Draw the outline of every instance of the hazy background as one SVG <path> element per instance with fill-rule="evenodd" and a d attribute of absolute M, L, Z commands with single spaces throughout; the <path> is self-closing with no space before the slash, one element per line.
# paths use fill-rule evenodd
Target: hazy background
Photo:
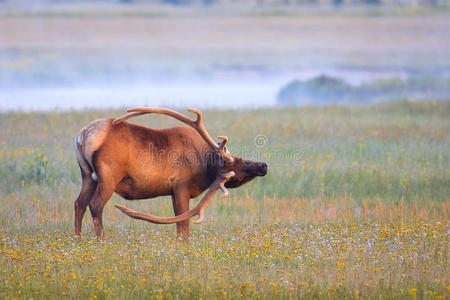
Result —
<path fill-rule="evenodd" d="M 450 19 L 449 0 L 380 0 L 228 1 L 224 0 L 84 1 L 69 0 L 41 1 L 0 0 L 0 110 L 38 110 L 149 106 L 183 107 L 188 106 L 225 108 L 337 103 L 360 104 L 391 100 L 416 99 L 444 99 L 450 97 Z"/>

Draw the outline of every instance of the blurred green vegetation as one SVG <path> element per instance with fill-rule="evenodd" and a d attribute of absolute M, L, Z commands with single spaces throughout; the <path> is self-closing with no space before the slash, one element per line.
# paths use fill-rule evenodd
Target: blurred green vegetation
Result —
<path fill-rule="evenodd" d="M 277 99 L 278 103 L 284 105 L 321 104 L 321 105 L 330 103 L 337 104 L 347 103 L 350 104 L 357 104 L 374 103 L 381 101 L 400 99 L 412 99 L 416 100 L 433 99 L 447 99 L 450 95 L 450 78 L 433 77 L 411 78 L 404 80 L 397 78 L 376 80 L 364 83 L 358 86 L 354 86 L 341 79 L 324 75 L 322 75 L 305 81 L 295 80 L 289 83 L 280 89 Z"/>

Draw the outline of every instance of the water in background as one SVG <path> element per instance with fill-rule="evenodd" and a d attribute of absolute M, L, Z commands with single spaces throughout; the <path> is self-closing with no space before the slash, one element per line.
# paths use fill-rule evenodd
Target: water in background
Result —
<path fill-rule="evenodd" d="M 425 12 L 402 14 L 401 10 L 374 14 L 369 11 L 305 11 L 287 6 L 240 9 L 203 8 L 111 3 L 61 1 L 56 4 L 47 1 L 35 2 L 46 4 L 29 6 L 24 2 L 0 1 L 0 111 L 105 108 L 144 106 L 219 108 L 253 108 L 277 105 L 277 96 L 281 88 L 294 79 L 304 80 L 321 75 L 333 76 L 354 85 L 380 79 L 421 77 L 448 77 L 450 73 L 450 37 L 447 32 L 450 25 L 450 13 L 442 10 L 438 14 Z M 314 104 L 313 98 L 308 104 Z"/>
<path fill-rule="evenodd" d="M 136 83 L 117 83 L 108 85 L 102 82 L 91 85 L 86 84 L 71 86 L 41 86 L 33 85 L 22 88 L 18 86 L 7 88 L 0 88 L 0 111 L 33 111 L 70 110 L 113 108 L 122 108 L 142 106 L 160 106 L 178 108 L 190 107 L 205 108 L 254 108 L 269 107 L 277 105 L 277 97 L 281 87 L 293 78 L 306 79 L 324 74 L 332 74 L 329 76 L 338 76 L 353 84 L 358 84 L 384 78 L 403 78 L 408 76 L 404 71 L 383 71 L 379 72 L 359 71 L 350 71 L 331 69 L 309 69 L 301 72 L 281 74 L 277 76 L 262 76 L 258 79 L 250 78 L 244 74 L 237 74 L 236 77 L 242 77 L 240 81 L 222 80 L 218 79 L 214 80 L 190 79 L 185 82 L 179 81 L 170 82 L 168 79 L 163 82 Z"/>
<path fill-rule="evenodd" d="M 250 108 L 274 106 L 279 86 L 273 82 L 265 83 L 250 83 L 246 84 L 235 82 L 233 83 L 201 83 L 146 86 L 100 86 L 90 87 L 36 88 L 0 90 L 0 110 L 8 111 L 19 110 L 32 110 L 47 111 L 55 109 L 63 110 L 97 108 L 114 108 L 143 106 L 180 107 L 213 108 Z"/>

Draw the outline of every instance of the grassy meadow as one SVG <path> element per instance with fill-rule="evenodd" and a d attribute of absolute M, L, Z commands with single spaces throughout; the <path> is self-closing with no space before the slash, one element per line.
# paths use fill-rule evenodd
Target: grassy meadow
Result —
<path fill-rule="evenodd" d="M 175 225 L 155 225 L 131 219 L 113 209 L 113 204 L 119 203 L 139 211 L 166 216 L 173 215 L 169 197 L 140 201 L 126 201 L 115 194 L 105 208 L 104 217 L 106 240 L 96 241 L 89 212 L 85 214 L 82 239 L 73 237 L 73 205 L 81 185 L 74 145 L 77 132 L 91 120 L 102 117 L 118 117 L 123 111 L 100 111 L 33 113 L 2 113 L 0 120 L 0 299 L 55 299 L 60 297 L 90 299 L 154 298 L 158 299 L 269 298 L 291 299 L 332 297 L 363 298 L 443 299 L 450 297 L 449 256 L 450 171 L 449 167 L 450 101 L 410 102 L 406 101 L 367 107 L 318 107 L 225 111 L 213 110 L 204 112 L 206 126 L 212 136 L 228 134 L 230 150 L 235 154 L 269 163 L 269 174 L 235 190 L 225 199 L 216 197 L 207 208 L 206 222 L 202 225 L 191 224 L 192 235 L 188 243 L 181 242 L 174 233 Z M 134 121 L 157 129 L 178 124 L 165 116 L 142 116 Z"/>

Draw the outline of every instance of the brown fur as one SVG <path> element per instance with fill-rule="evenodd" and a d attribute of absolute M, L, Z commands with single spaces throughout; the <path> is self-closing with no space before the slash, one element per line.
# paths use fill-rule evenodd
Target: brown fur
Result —
<path fill-rule="evenodd" d="M 113 119 L 100 119 L 92 122 L 81 130 L 77 138 L 77 159 L 80 166 L 82 178 L 82 186 L 81 191 L 75 203 L 75 234 L 80 235 L 83 215 L 89 205 L 97 236 L 100 237 L 102 232 L 102 216 L 103 208 L 114 192 L 126 199 L 144 199 L 171 194 L 175 215 L 179 215 L 189 210 L 189 200 L 198 196 L 210 186 L 220 174 L 234 170 L 235 174 L 226 184 L 227 187 L 235 188 L 251 180 L 256 176 L 264 176 L 267 172 L 267 164 L 248 161 L 235 157 L 233 161 L 229 161 L 212 150 L 208 144 L 195 129 L 183 126 L 159 130 L 144 127 L 126 122 L 120 122 L 113 124 Z M 189 232 L 189 220 L 177 223 L 177 233 L 187 236 Z"/>

